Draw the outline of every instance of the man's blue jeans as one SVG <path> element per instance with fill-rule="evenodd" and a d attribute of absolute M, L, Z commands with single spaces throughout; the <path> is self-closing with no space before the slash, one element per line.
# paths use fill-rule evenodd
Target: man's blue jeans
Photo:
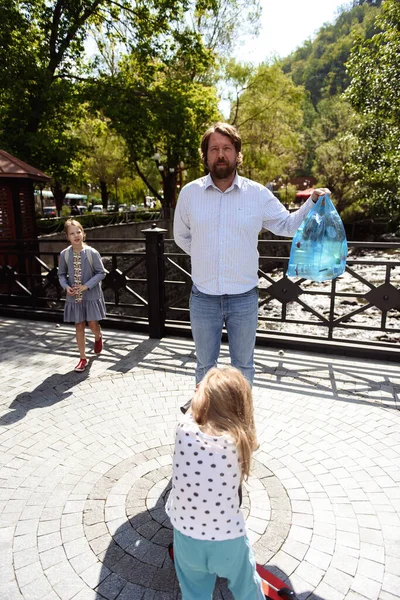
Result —
<path fill-rule="evenodd" d="M 258 289 L 254 288 L 242 294 L 222 295 L 210 295 L 202 293 L 193 284 L 190 302 L 190 315 L 193 338 L 195 343 L 197 363 L 196 372 L 196 384 L 200 382 L 208 370 L 216 366 L 220 350 L 222 330 L 224 325 L 227 331 L 231 364 L 242 372 L 252 385 L 254 376 L 254 350 L 258 317 Z"/>

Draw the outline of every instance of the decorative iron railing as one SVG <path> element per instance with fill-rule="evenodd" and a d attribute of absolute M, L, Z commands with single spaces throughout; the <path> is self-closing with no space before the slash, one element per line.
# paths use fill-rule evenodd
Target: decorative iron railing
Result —
<path fill-rule="evenodd" d="M 289 240 L 259 240 L 259 315 L 258 342 L 301 348 L 312 344 L 329 351 L 348 354 L 351 348 L 354 353 L 400 359 L 400 243 L 349 243 L 350 251 L 345 274 L 332 282 L 316 283 L 301 279 L 296 280 L 285 277 L 290 245 Z M 94 239 L 90 241 L 100 252 L 108 272 L 103 285 L 109 320 L 116 326 L 149 331 L 150 337 L 160 338 L 166 334 L 190 334 L 189 301 L 191 287 L 190 258 L 176 247 L 173 240 L 164 240 L 165 231 L 154 226 L 143 230 L 144 238 L 127 240 L 115 239 Z M 54 249 L 54 240 L 42 239 L 39 251 L 38 241 L 22 244 L 16 241 L 0 249 L 0 314 L 38 316 L 61 319 L 64 301 L 57 277 L 58 252 L 43 250 L 48 242 Z M 59 251 L 66 243 L 59 241 Z M 117 243 L 119 251 L 113 251 Z"/>

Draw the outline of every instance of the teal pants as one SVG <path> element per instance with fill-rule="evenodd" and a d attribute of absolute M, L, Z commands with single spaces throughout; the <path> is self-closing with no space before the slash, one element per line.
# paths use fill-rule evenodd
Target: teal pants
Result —
<path fill-rule="evenodd" d="M 211 600 L 217 576 L 227 579 L 229 588 L 236 600 L 264 600 L 260 578 L 256 571 L 256 564 L 249 541 L 246 536 L 230 540 L 218 541 L 197 540 L 186 536 L 174 528 L 174 558 L 176 571 L 180 586 L 183 600 Z"/>

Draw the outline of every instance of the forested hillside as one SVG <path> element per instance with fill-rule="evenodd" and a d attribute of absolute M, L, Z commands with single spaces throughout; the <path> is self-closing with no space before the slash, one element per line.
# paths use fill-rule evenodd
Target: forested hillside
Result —
<path fill-rule="evenodd" d="M 312 103 L 315 107 L 321 99 L 328 98 L 341 93 L 346 89 L 350 82 L 350 77 L 346 70 L 346 64 L 349 58 L 351 49 L 357 38 L 370 39 L 377 31 L 375 20 L 380 11 L 382 0 L 360 0 L 351 8 L 343 9 L 334 23 L 324 25 L 318 32 L 313 41 L 308 40 L 282 62 L 282 68 L 284 72 L 290 74 L 294 82 L 298 85 L 302 85 L 309 92 Z"/>

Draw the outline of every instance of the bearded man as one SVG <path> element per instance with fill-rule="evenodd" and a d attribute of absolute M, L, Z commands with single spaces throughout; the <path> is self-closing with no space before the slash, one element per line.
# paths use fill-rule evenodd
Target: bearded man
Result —
<path fill-rule="evenodd" d="M 200 382 L 207 371 L 216 365 L 220 350 L 222 331 L 224 324 L 227 331 L 231 364 L 240 370 L 252 385 L 254 374 L 254 350 L 258 317 L 258 235 L 262 229 L 267 229 L 280 236 L 292 237 L 319 196 L 330 192 L 325 188 L 316 189 L 300 209 L 292 213 L 263 185 L 238 175 L 237 169 L 242 163 L 242 143 L 238 131 L 231 125 L 219 122 L 205 132 L 201 140 L 200 155 L 209 174 L 188 184 L 181 189 L 174 217 L 174 238 L 177 245 L 191 256 L 193 290 L 190 299 L 190 316 L 192 332 L 196 350 L 196 384 Z"/>

